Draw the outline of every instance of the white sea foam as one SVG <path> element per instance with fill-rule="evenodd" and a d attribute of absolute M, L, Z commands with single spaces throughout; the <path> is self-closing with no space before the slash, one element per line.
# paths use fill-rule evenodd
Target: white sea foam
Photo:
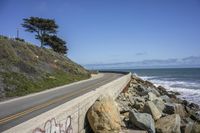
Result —
<path fill-rule="evenodd" d="M 155 78 L 159 78 L 156 76 L 142 76 L 140 77 L 144 80 L 150 80 Z"/>
<path fill-rule="evenodd" d="M 191 82 L 181 81 L 170 81 L 162 80 L 162 78 L 158 79 L 160 78 L 153 76 L 145 76 L 140 78 L 142 78 L 142 79 L 151 81 L 153 83 L 157 86 L 161 85 L 162 86 L 166 88 L 167 90 L 171 91 L 175 91 L 180 93 L 182 94 L 178 97 L 180 97 L 189 101 L 192 102 L 196 103 L 200 105 L 200 83 Z"/>

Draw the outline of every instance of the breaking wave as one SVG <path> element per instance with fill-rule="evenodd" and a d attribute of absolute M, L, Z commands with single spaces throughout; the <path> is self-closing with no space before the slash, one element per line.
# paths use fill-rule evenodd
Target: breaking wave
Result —
<path fill-rule="evenodd" d="M 181 95 L 179 97 L 187 100 L 191 102 L 192 102 L 196 103 L 200 105 L 200 83 L 195 82 L 183 81 L 178 81 L 174 79 L 168 79 L 156 76 L 142 76 L 141 78 L 145 80 L 148 80 L 155 84 L 157 86 L 161 85 L 162 86 L 166 88 L 167 90 L 171 91 L 175 91 L 180 93 Z"/>

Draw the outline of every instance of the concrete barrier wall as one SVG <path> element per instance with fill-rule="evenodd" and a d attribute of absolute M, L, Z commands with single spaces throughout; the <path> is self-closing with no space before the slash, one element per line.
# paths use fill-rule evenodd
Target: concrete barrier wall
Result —
<path fill-rule="evenodd" d="M 5 131 L 5 133 L 83 133 L 88 132 L 89 126 L 89 125 L 86 118 L 86 114 L 88 110 L 94 103 L 101 94 L 108 94 L 112 96 L 115 99 L 119 94 L 126 86 L 130 80 L 131 76 L 131 73 L 130 73 L 113 81 L 83 95 L 63 104 L 42 114 L 14 127 L 10 129 Z"/>

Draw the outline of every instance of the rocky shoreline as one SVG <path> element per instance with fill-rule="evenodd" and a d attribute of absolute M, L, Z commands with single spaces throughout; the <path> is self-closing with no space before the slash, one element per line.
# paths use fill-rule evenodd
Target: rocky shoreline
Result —
<path fill-rule="evenodd" d="M 113 98 L 106 94 L 100 97 L 88 111 L 87 116 L 90 126 L 94 133 L 156 133 L 200 133 L 200 109 L 198 105 L 179 98 L 176 96 L 180 93 L 169 91 L 167 91 L 164 87 L 160 86 L 156 87 L 153 83 L 143 80 L 135 75 L 132 76 L 129 86 L 123 90 L 123 91 L 114 101 Z"/>

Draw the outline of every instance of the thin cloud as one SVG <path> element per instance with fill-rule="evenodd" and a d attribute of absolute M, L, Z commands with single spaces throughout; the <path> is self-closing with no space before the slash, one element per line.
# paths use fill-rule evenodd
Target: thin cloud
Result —
<path fill-rule="evenodd" d="M 145 52 L 139 52 L 134 55 L 139 56 L 147 55 L 147 53 Z"/>
<path fill-rule="evenodd" d="M 162 60 L 155 59 L 149 60 L 145 60 L 133 62 L 120 62 L 116 63 L 98 64 L 90 64 L 84 65 L 86 68 L 91 69 L 89 68 L 98 69 L 102 69 L 107 68 L 105 69 L 118 68 L 154 68 L 167 67 L 165 68 L 172 67 L 200 67 L 200 56 L 192 56 L 188 57 L 179 59 L 177 58 Z"/>

